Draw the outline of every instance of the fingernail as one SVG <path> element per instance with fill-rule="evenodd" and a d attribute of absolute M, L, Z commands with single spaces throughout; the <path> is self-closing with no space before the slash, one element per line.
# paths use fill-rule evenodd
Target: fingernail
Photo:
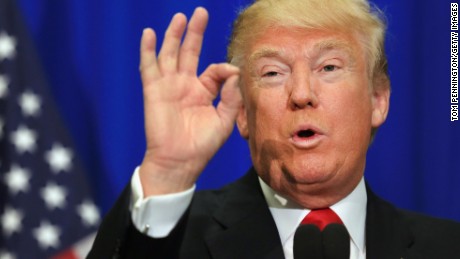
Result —
<path fill-rule="evenodd" d="M 227 64 L 228 69 L 236 71 L 239 71 L 240 70 L 239 67 L 236 66 L 228 63 Z"/>

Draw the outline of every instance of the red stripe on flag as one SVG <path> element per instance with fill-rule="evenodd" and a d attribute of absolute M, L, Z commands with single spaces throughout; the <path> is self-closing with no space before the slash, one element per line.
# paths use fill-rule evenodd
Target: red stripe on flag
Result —
<path fill-rule="evenodd" d="M 64 251 L 53 257 L 51 258 L 54 259 L 79 259 L 72 248 L 69 249 Z"/>

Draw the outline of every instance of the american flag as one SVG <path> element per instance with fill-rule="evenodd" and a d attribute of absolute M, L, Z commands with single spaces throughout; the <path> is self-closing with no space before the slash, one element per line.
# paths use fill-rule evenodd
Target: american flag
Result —
<path fill-rule="evenodd" d="M 0 259 L 41 258 L 77 258 L 84 257 L 87 249 L 92 242 L 93 235 L 100 220 L 100 214 L 91 197 L 89 187 L 76 153 L 64 128 L 50 94 L 37 54 L 34 50 L 30 37 L 14 0 L 0 0 L 0 227 Z"/>

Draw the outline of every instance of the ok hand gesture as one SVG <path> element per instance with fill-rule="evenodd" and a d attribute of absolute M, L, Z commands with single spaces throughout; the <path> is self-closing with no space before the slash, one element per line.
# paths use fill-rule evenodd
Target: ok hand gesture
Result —
<path fill-rule="evenodd" d="M 238 68 L 226 63 L 210 65 L 198 78 L 196 74 L 203 37 L 208 19 L 208 12 L 203 8 L 197 8 L 187 25 L 187 18 L 182 14 L 175 14 L 166 32 L 160 52 L 156 56 L 156 36 L 153 30 L 149 29 L 144 30 L 141 42 L 141 54 L 140 69 L 143 86 L 145 121 L 147 148 L 144 159 L 140 168 L 140 176 L 145 196 L 178 192 L 190 188 L 194 183 L 208 162 L 226 140 L 232 131 L 236 116 L 242 105 L 241 94 L 237 84 L 239 72 Z M 213 101 L 220 92 L 221 99 L 217 107 L 213 106 Z M 183 42 L 181 40 L 186 28 L 186 32 Z"/>

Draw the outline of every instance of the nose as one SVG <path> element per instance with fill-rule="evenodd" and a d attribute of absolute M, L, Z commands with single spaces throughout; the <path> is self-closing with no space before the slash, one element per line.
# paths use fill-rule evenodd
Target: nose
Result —
<path fill-rule="evenodd" d="M 318 100 L 310 73 L 307 69 L 303 69 L 297 72 L 295 70 L 293 73 L 290 81 L 290 85 L 288 88 L 290 92 L 289 95 L 289 105 L 291 109 L 295 110 L 302 109 L 310 107 L 315 108 L 318 104 Z"/>

